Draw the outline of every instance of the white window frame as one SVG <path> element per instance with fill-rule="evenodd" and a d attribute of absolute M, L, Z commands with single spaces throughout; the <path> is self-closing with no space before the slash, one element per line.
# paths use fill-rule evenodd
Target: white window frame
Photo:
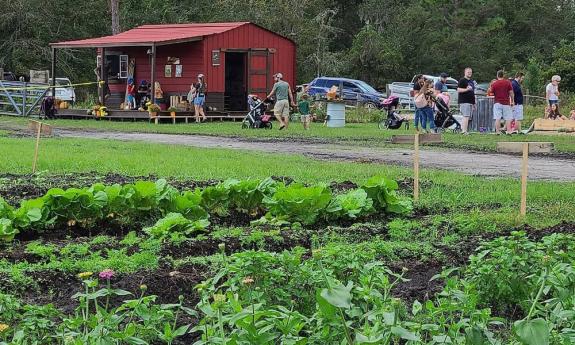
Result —
<path fill-rule="evenodd" d="M 128 55 L 119 55 L 119 79 L 127 79 L 128 77 L 129 59 Z"/>

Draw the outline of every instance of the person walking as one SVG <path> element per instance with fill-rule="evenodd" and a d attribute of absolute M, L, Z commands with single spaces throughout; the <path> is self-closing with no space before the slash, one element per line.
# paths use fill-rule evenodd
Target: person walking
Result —
<path fill-rule="evenodd" d="M 514 98 L 514 105 L 512 111 L 513 115 L 513 119 L 515 122 L 515 128 L 512 133 L 517 133 L 521 132 L 521 122 L 524 118 L 523 109 L 524 96 L 523 95 L 521 86 L 523 82 L 524 78 L 524 73 L 520 72 L 517 72 L 514 78 L 511 83 L 512 83 Z"/>
<path fill-rule="evenodd" d="M 546 99 L 549 105 L 556 104 L 560 103 L 559 102 L 559 94 L 560 96 L 559 88 L 559 84 L 562 78 L 558 75 L 554 75 L 551 80 L 551 81 L 546 87 Z"/>
<path fill-rule="evenodd" d="M 513 87 L 510 81 L 505 78 L 505 74 L 503 70 L 499 70 L 497 73 L 497 80 L 491 86 L 494 96 L 493 116 L 495 121 L 495 128 L 496 134 L 501 134 L 501 119 L 505 119 L 506 133 L 511 134 L 512 130 L 512 126 L 513 114 L 512 109 L 514 97 Z"/>
<path fill-rule="evenodd" d="M 207 83 L 205 82 L 205 78 L 204 74 L 198 74 L 198 82 L 194 84 L 193 93 L 194 114 L 196 123 L 203 122 L 206 120 L 206 116 L 204 110 L 205 101 L 207 89 Z"/>
<path fill-rule="evenodd" d="M 424 76 L 420 74 L 415 77 L 415 79 L 411 93 L 411 96 L 415 99 L 413 99 L 415 106 L 414 125 L 416 132 L 419 132 L 419 124 L 421 123 L 422 127 L 424 127 L 423 123 L 424 120 L 422 116 L 422 113 L 419 107 L 417 106 L 416 99 L 425 81 Z"/>
<path fill-rule="evenodd" d="M 274 108 L 274 115 L 280 124 L 280 130 L 287 129 L 289 122 L 289 118 L 290 106 L 297 107 L 295 103 L 290 85 L 287 82 L 283 81 L 283 77 L 282 73 L 277 73 L 273 76 L 275 83 L 271 91 L 267 97 L 268 99 L 274 96 L 276 97 L 276 102 Z"/>
<path fill-rule="evenodd" d="M 462 126 L 462 134 L 467 135 L 468 133 L 469 122 L 473 112 L 476 106 L 476 101 L 475 92 L 476 82 L 472 79 L 472 75 L 473 71 L 470 67 L 466 67 L 464 71 L 464 78 L 460 79 L 459 81 L 457 90 L 458 94 L 458 102 L 461 113 L 463 117 Z"/>
<path fill-rule="evenodd" d="M 433 80 L 426 80 L 423 84 L 415 97 L 416 111 L 419 110 L 421 121 L 421 129 L 429 133 L 430 131 L 435 132 L 434 112 L 432 106 L 433 84 Z M 426 128 L 429 121 L 429 130 Z M 418 131 L 417 126 L 416 129 Z"/>

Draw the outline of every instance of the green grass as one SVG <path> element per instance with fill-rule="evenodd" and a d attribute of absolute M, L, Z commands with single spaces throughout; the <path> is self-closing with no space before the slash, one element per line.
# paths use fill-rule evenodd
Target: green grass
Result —
<path fill-rule="evenodd" d="M 154 174 L 158 176 L 170 176 L 201 180 L 235 178 L 261 178 L 269 176 L 288 176 L 303 182 L 325 182 L 350 180 L 359 183 L 378 173 L 398 179 L 412 176 L 411 169 L 389 165 L 366 163 L 321 161 L 298 155 L 279 155 L 222 149 L 205 149 L 159 144 L 83 139 L 42 139 L 39 162 L 39 170 L 49 174 L 79 172 L 107 173 L 112 172 L 135 176 Z M 518 211 L 520 186 L 518 179 L 492 179 L 475 177 L 452 172 L 435 170 L 422 170 L 421 206 L 429 208 L 433 214 L 442 214 L 445 208 L 450 212 L 466 214 L 475 209 L 483 215 L 477 223 L 495 224 L 508 227 L 518 223 L 515 217 Z M 529 182 L 529 216 L 527 220 L 532 225 L 542 226 L 556 223 L 561 220 L 575 220 L 575 205 L 573 198 L 575 183 Z M 1 173 L 30 173 L 35 140 L 31 138 L 0 138 L 0 144 L 4 153 L 0 159 Z"/>
<path fill-rule="evenodd" d="M 292 123 L 288 131 L 272 130 L 250 130 L 242 129 L 240 122 L 216 122 L 200 124 L 173 124 L 169 123 L 156 125 L 145 122 L 131 122 L 80 120 L 55 120 L 49 122 L 57 128 L 69 128 L 114 131 L 155 133 L 178 134 L 188 134 L 266 139 L 270 138 L 287 140 L 294 139 L 364 146 L 392 146 L 389 142 L 392 135 L 403 134 L 411 134 L 415 131 L 398 130 L 392 131 L 378 129 L 376 123 L 358 123 L 348 124 L 343 128 L 327 128 L 318 123 L 313 124 L 311 130 L 305 132 L 300 123 Z M 488 151 L 495 151 L 497 142 L 502 141 L 522 141 L 553 142 L 557 152 L 575 153 L 575 136 L 566 134 L 560 135 L 547 135 L 531 134 L 524 136 L 497 136 L 489 134 L 474 134 L 467 136 L 458 134 L 446 133 L 443 144 L 434 144 L 429 146 Z M 22 126 L 28 122 L 26 118 L 0 117 L 0 127 L 12 125 Z M 531 119 L 539 113 L 539 108 L 529 108 L 526 116 Z"/>

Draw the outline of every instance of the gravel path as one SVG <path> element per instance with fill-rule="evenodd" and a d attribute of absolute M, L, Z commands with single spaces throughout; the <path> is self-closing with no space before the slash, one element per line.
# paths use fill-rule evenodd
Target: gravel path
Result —
<path fill-rule="evenodd" d="M 70 137 L 132 141 L 140 141 L 208 148 L 219 148 L 260 151 L 271 153 L 300 154 L 320 159 L 384 163 L 396 164 L 411 167 L 413 150 L 407 149 L 371 148 L 352 146 L 337 146 L 333 144 L 319 143 L 291 140 L 258 140 L 250 139 L 195 135 L 182 135 L 164 134 L 66 130 L 58 129 L 56 134 L 63 137 Z M 425 148 L 420 151 L 420 161 L 422 167 L 450 170 L 472 175 L 500 177 L 520 177 L 521 157 L 504 154 L 446 150 L 441 151 Z M 575 181 L 575 160 L 550 157 L 539 157 L 530 157 L 529 164 L 529 178 L 541 180 Z"/>

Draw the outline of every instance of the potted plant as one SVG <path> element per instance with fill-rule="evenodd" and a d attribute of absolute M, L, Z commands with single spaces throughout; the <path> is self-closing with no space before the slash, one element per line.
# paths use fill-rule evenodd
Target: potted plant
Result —
<path fill-rule="evenodd" d="M 178 109 L 175 107 L 172 106 L 167 109 L 167 110 L 170 114 L 170 115 L 173 119 L 176 115 L 176 113 Z"/>
<path fill-rule="evenodd" d="M 91 114 L 98 118 L 99 116 L 100 118 L 100 105 L 96 105 L 92 107 L 92 111 Z"/>
<path fill-rule="evenodd" d="M 147 105 L 148 110 L 150 118 L 154 118 L 158 115 L 156 114 L 162 109 L 156 104 L 151 104 L 151 103 Z"/>

